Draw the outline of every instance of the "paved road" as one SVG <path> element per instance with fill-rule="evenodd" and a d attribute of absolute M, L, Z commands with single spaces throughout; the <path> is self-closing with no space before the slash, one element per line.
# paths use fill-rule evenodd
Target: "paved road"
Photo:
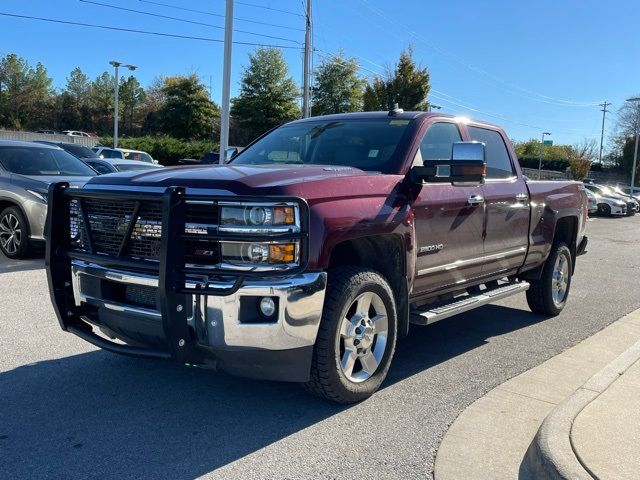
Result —
<path fill-rule="evenodd" d="M 295 385 L 252 381 L 163 363 L 116 356 L 96 349 L 69 334 L 60 332 L 50 306 L 41 259 L 20 263 L 0 259 L 0 462 L 4 478 L 153 478 L 184 479 L 202 476 L 210 478 L 356 478 L 429 478 L 436 449 L 449 424 L 468 405 L 495 386 L 571 346 L 629 312 L 640 307 L 640 259 L 638 255 L 640 218 L 594 219 L 589 224 L 590 246 L 588 255 L 580 258 L 569 305 L 561 316 L 549 320 L 529 313 L 522 295 L 428 327 L 413 328 L 411 337 L 401 341 L 385 387 L 370 400 L 351 407 L 337 407 L 309 397 Z"/>

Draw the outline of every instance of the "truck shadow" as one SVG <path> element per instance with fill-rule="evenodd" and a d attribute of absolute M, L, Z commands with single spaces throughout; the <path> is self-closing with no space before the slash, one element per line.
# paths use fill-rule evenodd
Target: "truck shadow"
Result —
<path fill-rule="evenodd" d="M 190 369 L 163 362 L 120 357 L 101 351 L 90 352 L 22 366 L 0 374 L 0 462 L 8 478 L 85 478 L 93 476 L 120 478 L 194 478 L 213 471 L 350 408 L 373 408 L 376 398 L 354 407 L 337 406 L 309 396 L 295 384 L 262 382 L 232 377 L 197 369 Z M 385 388 L 402 388 L 401 381 L 433 366 L 484 344 L 488 338 L 530 325 L 540 319 L 526 312 L 499 306 L 490 306 L 430 327 L 413 327 L 411 337 L 401 341 Z M 287 449 L 287 455 L 306 455 L 301 449 Z"/>

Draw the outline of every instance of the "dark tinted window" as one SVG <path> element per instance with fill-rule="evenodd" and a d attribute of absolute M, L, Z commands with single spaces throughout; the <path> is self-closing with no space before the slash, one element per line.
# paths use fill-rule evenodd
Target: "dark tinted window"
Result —
<path fill-rule="evenodd" d="M 484 143 L 486 147 L 487 173 L 486 178 L 506 179 L 514 176 L 514 172 L 505 143 L 501 135 L 496 131 L 490 130 L 483 128 L 470 126 L 469 131 L 472 139 Z"/>
<path fill-rule="evenodd" d="M 419 152 L 421 158 L 416 158 L 416 163 L 420 164 L 426 160 L 451 160 L 452 148 L 452 143 L 463 141 L 456 123 L 440 122 L 430 126 L 426 132 L 421 142 Z"/>
<path fill-rule="evenodd" d="M 98 162 L 87 162 L 87 164 L 96 170 L 100 175 L 111 173 L 114 171 L 106 165 L 103 164 Z"/>
<path fill-rule="evenodd" d="M 308 122 L 289 125 L 279 128 L 246 149 L 231 161 L 235 164 L 308 164 L 349 166 L 368 171 L 390 173 L 395 171 L 394 154 L 398 145 L 403 139 L 410 120 L 385 117 L 367 120 L 341 120 Z"/>
<path fill-rule="evenodd" d="M 110 149 L 103 149 L 100 154 L 104 158 L 110 158 L 123 159 L 123 155 L 121 151 Z"/>
<path fill-rule="evenodd" d="M 94 176 L 95 172 L 80 160 L 72 155 L 63 150 L 50 148 L 0 147 L 0 164 L 8 171 L 16 174 L 36 176 L 52 176 L 56 175 L 75 176 Z"/>
<path fill-rule="evenodd" d="M 98 156 L 92 150 L 87 147 L 81 145 L 69 144 L 63 144 L 59 146 L 78 158 L 95 158 Z"/>

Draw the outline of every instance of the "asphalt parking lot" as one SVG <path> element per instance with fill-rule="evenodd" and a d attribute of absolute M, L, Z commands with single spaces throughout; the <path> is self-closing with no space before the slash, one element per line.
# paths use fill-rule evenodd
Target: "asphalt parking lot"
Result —
<path fill-rule="evenodd" d="M 640 307 L 640 260 L 639 253 L 640 217 L 589 220 L 589 254 L 580 257 L 568 307 L 559 317 L 549 319 L 529 313 L 523 294 L 428 327 L 414 327 L 409 338 L 400 341 L 387 383 L 373 398 L 352 407 L 339 407 L 310 397 L 296 385 L 248 380 L 161 362 L 127 358 L 104 352 L 59 329 L 50 304 L 42 258 L 15 263 L 0 256 L 0 462 L 4 478 L 234 478 L 429 478 L 440 439 L 460 412 L 469 404 L 500 383 L 540 363 L 593 334 L 620 317 Z"/>

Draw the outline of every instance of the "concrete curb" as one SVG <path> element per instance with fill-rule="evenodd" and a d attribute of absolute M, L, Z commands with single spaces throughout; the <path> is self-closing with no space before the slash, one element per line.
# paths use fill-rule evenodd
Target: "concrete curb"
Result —
<path fill-rule="evenodd" d="M 589 467 L 581 460 L 572 443 L 571 434 L 574 421 L 583 409 L 592 402 L 620 377 L 627 369 L 640 360 L 640 340 L 632 346 L 595 375 L 562 403 L 552 410 L 542 423 L 535 437 L 526 453 L 521 466 L 521 478 L 546 478 L 554 480 L 568 479 L 575 480 L 590 480 L 597 477 L 590 472 Z"/>

